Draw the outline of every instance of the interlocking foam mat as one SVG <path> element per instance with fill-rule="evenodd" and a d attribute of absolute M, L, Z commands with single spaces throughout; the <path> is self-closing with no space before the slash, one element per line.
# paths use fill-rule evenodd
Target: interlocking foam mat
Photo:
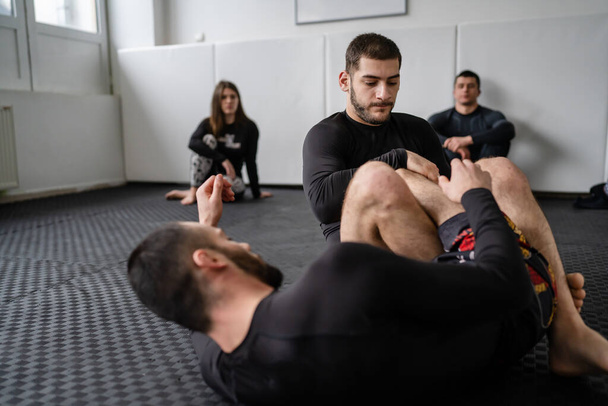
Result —
<path fill-rule="evenodd" d="M 196 221 L 196 208 L 165 200 L 163 194 L 176 185 L 133 183 L 127 186 L 10 204 L 0 205 L 0 405 L 144 404 L 149 405 L 223 405 L 227 403 L 204 384 L 200 375 L 187 330 L 157 318 L 142 306 L 132 292 L 126 278 L 126 260 L 131 250 L 146 234 L 167 221 Z M 270 188 L 275 197 L 262 201 L 250 199 L 225 206 L 221 227 L 235 240 L 249 242 L 255 252 L 284 271 L 287 286 L 325 249 L 325 241 L 300 189 Z M 589 211 L 573 209 L 571 200 L 538 199 L 551 224 L 567 271 L 585 274 L 587 295 L 582 315 L 586 323 L 608 337 L 608 211 Z M 452 403 L 488 405 L 608 405 L 608 377 L 561 378 L 550 374 L 546 338 L 504 375 L 452 396 Z M 399 397 L 405 404 L 417 404 L 416 400 Z"/>

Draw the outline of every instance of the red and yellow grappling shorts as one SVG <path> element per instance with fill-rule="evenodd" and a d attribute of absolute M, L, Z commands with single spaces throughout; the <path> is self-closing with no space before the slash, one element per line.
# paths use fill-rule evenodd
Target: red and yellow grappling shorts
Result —
<path fill-rule="evenodd" d="M 548 262 L 543 255 L 529 244 L 523 234 L 511 220 L 508 216 L 503 214 L 509 226 L 513 231 L 516 237 L 527 268 L 530 279 L 536 293 L 542 314 L 541 322 L 544 328 L 548 328 L 552 321 L 557 307 L 557 292 L 554 272 Z M 461 232 L 455 239 L 450 250 L 453 254 L 455 252 L 468 253 L 464 256 L 465 260 L 473 260 L 469 254 L 475 249 L 475 237 L 472 230 L 469 226 Z"/>

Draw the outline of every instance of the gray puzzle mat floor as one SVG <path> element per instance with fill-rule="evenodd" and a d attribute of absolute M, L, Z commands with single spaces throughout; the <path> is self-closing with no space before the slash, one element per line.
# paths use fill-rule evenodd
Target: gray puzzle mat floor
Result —
<path fill-rule="evenodd" d="M 162 223 L 175 220 L 196 221 L 196 209 L 164 200 L 163 194 L 175 185 L 134 183 L 127 186 L 0 206 L 0 405 L 134 404 L 151 405 L 222 405 L 227 404 L 202 382 L 186 330 L 157 318 L 143 308 L 132 293 L 125 276 L 126 260 L 132 248 L 149 232 Z M 220 226 L 235 240 L 250 242 L 253 250 L 285 272 L 287 286 L 325 249 L 325 242 L 301 190 L 273 188 L 274 197 L 264 201 L 248 200 L 226 206 Z M 608 252 L 605 248 L 608 240 L 608 211 L 583 211 L 572 208 L 570 200 L 544 199 L 540 201 L 553 229 L 567 270 L 585 274 L 587 294 L 583 315 L 588 324 L 608 337 Z M 500 379 L 454 398 L 472 404 L 608 405 L 608 377 L 558 378 L 549 373 L 547 363 L 547 344 L 545 339 Z"/>

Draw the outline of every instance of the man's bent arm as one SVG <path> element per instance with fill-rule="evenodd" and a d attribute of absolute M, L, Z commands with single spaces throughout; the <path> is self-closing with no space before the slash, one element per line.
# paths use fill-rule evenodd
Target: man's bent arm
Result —
<path fill-rule="evenodd" d="M 304 189 L 311 208 L 314 214 L 321 223 L 329 224 L 340 220 L 342 206 L 345 195 L 346 189 L 357 168 L 346 168 L 344 162 L 337 157 L 329 155 L 305 142 L 303 151 L 304 171 Z M 407 151 L 403 149 L 394 149 L 371 160 L 384 162 L 395 169 L 407 167 Z"/>
<path fill-rule="evenodd" d="M 500 144 L 508 142 L 515 137 L 515 128 L 513 124 L 505 118 L 503 114 L 497 111 L 493 111 L 489 114 L 484 114 L 484 119 L 491 127 L 491 128 L 471 134 L 474 144 Z"/>

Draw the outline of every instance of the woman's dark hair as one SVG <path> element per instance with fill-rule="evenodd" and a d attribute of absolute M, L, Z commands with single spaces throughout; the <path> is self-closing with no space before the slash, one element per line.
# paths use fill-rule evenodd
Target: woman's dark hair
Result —
<path fill-rule="evenodd" d="M 232 90 L 237 94 L 238 100 L 238 104 L 235 116 L 235 124 L 243 120 L 248 119 L 244 111 L 240 94 L 235 84 L 229 81 L 221 80 L 216 86 L 212 97 L 210 123 L 213 134 L 216 138 L 220 136 L 226 124 L 224 115 L 221 108 L 221 99 L 223 91 L 228 88 Z"/>

